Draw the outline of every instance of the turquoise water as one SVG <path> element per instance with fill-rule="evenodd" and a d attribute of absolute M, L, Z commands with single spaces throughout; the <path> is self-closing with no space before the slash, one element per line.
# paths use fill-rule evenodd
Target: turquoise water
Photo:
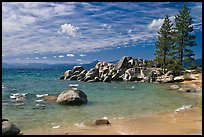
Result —
<path fill-rule="evenodd" d="M 91 122 L 96 119 L 105 116 L 111 119 L 122 117 L 125 118 L 137 117 L 160 112 L 166 112 L 168 111 L 173 112 L 177 108 L 183 105 L 195 105 L 196 101 L 195 98 L 189 97 L 188 94 L 169 90 L 169 84 L 140 83 L 128 82 L 118 82 L 104 83 L 100 82 L 96 83 L 88 83 L 76 81 L 60 80 L 57 78 L 62 75 L 65 70 L 45 69 L 3 69 L 2 74 L 2 83 L 4 88 L 2 88 L 2 115 L 15 123 L 22 129 L 26 129 L 38 127 L 40 126 L 51 127 L 54 122 L 62 127 L 67 125 L 72 125 L 83 122 Z M 50 95 L 58 95 L 63 91 L 70 88 L 68 84 L 79 84 L 77 88 L 85 92 L 88 97 L 88 103 L 81 106 L 66 106 L 60 105 L 54 102 L 47 102 L 44 109 L 33 109 L 33 107 L 36 103 L 35 100 L 37 99 L 36 94 L 43 94 L 47 93 Z M 10 97 L 13 93 L 29 93 L 25 96 L 29 99 L 25 101 L 24 106 L 16 106 L 16 103 L 11 102 Z"/>

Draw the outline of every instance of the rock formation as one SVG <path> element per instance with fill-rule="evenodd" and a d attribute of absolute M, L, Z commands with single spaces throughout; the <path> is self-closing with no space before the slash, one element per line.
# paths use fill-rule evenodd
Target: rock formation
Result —
<path fill-rule="evenodd" d="M 161 68 L 151 68 L 147 67 L 147 60 L 143 59 L 137 59 L 132 57 L 124 56 L 115 64 L 104 62 L 105 61 L 99 62 L 94 67 L 89 70 L 84 69 L 82 66 L 75 66 L 72 70 L 68 70 L 63 73 L 65 74 L 59 78 L 61 79 L 76 80 L 80 81 L 89 82 L 102 82 L 121 81 L 133 81 L 148 82 L 165 83 L 180 82 L 184 81 L 184 79 L 182 75 L 181 76 L 177 76 L 175 77 L 172 71 L 168 71 L 167 73 L 163 74 L 163 72 Z M 184 73 L 183 71 L 182 74 Z"/>

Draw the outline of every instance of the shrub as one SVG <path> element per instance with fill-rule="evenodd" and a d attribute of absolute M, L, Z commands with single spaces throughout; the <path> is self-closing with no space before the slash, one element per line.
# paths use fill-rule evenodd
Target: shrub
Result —
<path fill-rule="evenodd" d="M 183 75 L 184 80 L 191 80 L 191 75 L 188 73 L 187 73 Z"/>
<path fill-rule="evenodd" d="M 202 73 L 202 67 L 197 67 L 195 71 L 197 72 L 195 73 Z"/>

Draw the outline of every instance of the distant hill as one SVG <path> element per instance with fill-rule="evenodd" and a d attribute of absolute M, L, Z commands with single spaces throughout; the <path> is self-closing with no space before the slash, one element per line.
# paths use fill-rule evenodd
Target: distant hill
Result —
<path fill-rule="evenodd" d="M 183 65 L 184 68 L 188 68 L 192 63 L 196 63 L 195 64 L 197 67 L 202 66 L 202 59 L 195 59 L 194 61 L 188 62 L 184 62 Z"/>
<path fill-rule="evenodd" d="M 38 68 L 36 69 L 44 68 L 59 69 L 71 69 L 75 66 L 82 66 L 86 69 L 88 70 L 94 67 L 99 61 L 95 61 L 93 62 L 92 62 L 88 64 L 76 64 L 78 63 L 74 64 L 51 64 L 35 63 L 30 63 L 24 64 L 16 63 L 12 64 L 2 63 L 2 68 L 18 68 L 25 69 Z"/>
<path fill-rule="evenodd" d="M 96 61 L 86 64 L 80 64 L 76 63 L 72 64 L 52 64 L 36 63 L 23 63 L 25 64 L 16 63 L 12 64 L 2 63 L 2 68 L 16 68 L 27 69 L 36 68 L 38 69 L 43 68 L 58 69 L 71 69 L 75 66 L 81 66 L 88 70 L 94 67 L 95 67 L 95 65 L 99 62 L 101 61 Z M 112 63 L 114 64 L 119 61 L 113 61 L 108 63 Z"/>
<path fill-rule="evenodd" d="M 42 68 L 59 69 L 71 69 L 75 66 L 81 66 L 88 70 L 94 67 L 99 61 L 95 61 L 87 64 L 76 64 L 78 63 L 72 64 L 51 64 L 35 63 L 22 64 L 18 63 L 12 64 L 2 63 L 2 68 L 20 68 L 24 69 L 29 68 Z M 202 66 L 202 59 L 195 59 L 194 61 L 190 62 L 184 62 L 183 64 L 184 68 L 188 68 L 193 62 L 197 65 L 195 66 Z M 117 60 L 118 61 L 112 61 L 108 63 L 116 64 L 119 61 Z"/>

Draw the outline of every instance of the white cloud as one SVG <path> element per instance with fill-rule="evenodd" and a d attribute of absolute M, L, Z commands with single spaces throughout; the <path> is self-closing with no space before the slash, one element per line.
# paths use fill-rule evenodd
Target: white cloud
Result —
<path fill-rule="evenodd" d="M 128 33 L 132 33 L 134 31 L 130 29 L 129 31 L 128 29 Z"/>
<path fill-rule="evenodd" d="M 27 60 L 31 59 L 27 57 L 28 58 L 24 58 Z"/>
<path fill-rule="evenodd" d="M 43 59 L 44 59 L 48 58 L 44 56 Z"/>
<path fill-rule="evenodd" d="M 74 57 L 76 55 L 72 54 L 67 54 L 68 57 Z"/>
<path fill-rule="evenodd" d="M 164 21 L 164 19 L 157 19 L 159 20 L 154 19 L 148 26 L 149 29 L 159 29 L 162 25 Z"/>
<path fill-rule="evenodd" d="M 36 22 L 37 20 L 37 18 L 33 16 L 31 16 L 27 14 L 23 14 L 19 13 L 18 8 L 12 6 L 16 6 L 17 3 L 18 6 L 18 3 L 13 2 L 15 3 L 8 3 L 10 4 L 6 3 L 7 4 L 3 3 L 2 8 L 3 6 L 2 11 L 2 30 L 3 32 L 7 32 L 18 31 L 23 29 L 23 27 L 27 27 L 26 26 Z"/>
<path fill-rule="evenodd" d="M 79 56 L 83 57 L 87 55 L 84 54 L 80 54 Z"/>
<path fill-rule="evenodd" d="M 82 60 L 81 59 L 77 59 L 76 61 L 81 62 Z"/>
<path fill-rule="evenodd" d="M 62 33 L 64 33 L 68 35 L 70 37 L 71 36 L 75 37 L 77 32 L 79 29 L 79 27 L 76 27 L 71 24 L 64 23 L 66 24 L 62 24 L 60 28 L 60 31 L 57 32 Z"/>
<path fill-rule="evenodd" d="M 99 26 L 103 29 L 110 31 L 110 30 L 112 26 L 107 24 L 102 24 Z"/>
<path fill-rule="evenodd" d="M 59 58 L 63 58 L 64 56 L 63 55 L 59 55 Z"/>
<path fill-rule="evenodd" d="M 156 19 L 158 20 L 154 19 L 149 25 L 148 23 L 148 28 L 151 29 L 156 29 L 156 30 L 160 29 L 160 28 L 164 22 L 164 19 Z M 172 16 L 168 18 L 171 20 L 171 23 L 174 23 L 175 16 Z"/>
<path fill-rule="evenodd" d="M 2 2 L 2 51 L 6 57 L 13 58 L 14 61 L 16 57 L 22 58 L 19 62 L 24 58 L 26 62 L 25 55 L 29 54 L 34 55 L 29 61 L 33 60 L 36 61 L 47 61 L 45 60 L 34 60 L 35 56 L 41 56 L 34 53 L 34 51 L 40 51 L 40 54 L 52 55 L 55 62 L 63 60 L 57 60 L 58 56 L 62 55 L 66 56 L 67 53 L 72 53 L 76 55 L 82 53 L 93 52 L 120 47 L 124 47 L 123 43 L 130 43 L 130 47 L 136 45 L 141 41 L 145 41 L 148 42 L 157 35 L 157 29 L 149 29 L 152 28 L 160 27 L 162 19 L 161 18 L 167 14 L 171 16 L 176 15 L 179 9 L 178 6 L 178 2 L 170 6 L 160 2 L 161 7 L 156 4 L 158 3 L 142 3 L 144 4 L 136 3 L 135 4 L 129 3 L 102 3 L 98 5 L 93 3 L 71 3 L 71 4 L 62 2 L 62 3 L 43 2 L 27 3 L 22 2 L 18 3 L 13 2 L 11 3 Z M 193 18 L 193 24 L 202 23 L 202 3 L 191 8 L 191 14 Z M 108 10 L 113 6 L 118 7 L 118 10 Z M 73 35 L 78 37 L 67 39 L 67 36 L 70 37 Z M 126 9 L 131 12 L 127 12 L 119 9 Z M 199 27 L 199 25 L 194 25 L 195 29 Z M 91 9 L 100 9 L 96 12 Z M 139 8 L 139 12 L 134 12 Z M 132 29 L 135 33 L 130 33 Z M 110 26 L 114 24 L 114 27 Z M 81 35 L 78 35 L 80 31 Z M 61 34 L 60 36 L 57 32 Z"/>
<path fill-rule="evenodd" d="M 35 57 L 36 60 L 40 59 L 38 58 L 40 57 Z"/>

